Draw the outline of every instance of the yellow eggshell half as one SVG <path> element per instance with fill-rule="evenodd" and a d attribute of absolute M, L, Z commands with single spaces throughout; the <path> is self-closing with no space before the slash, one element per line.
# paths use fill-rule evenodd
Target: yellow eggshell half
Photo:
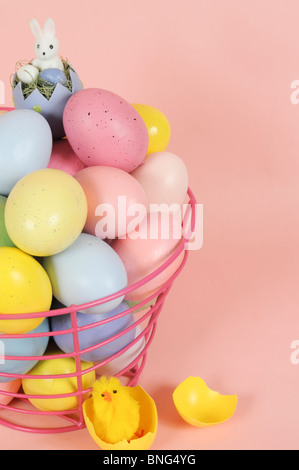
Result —
<path fill-rule="evenodd" d="M 149 139 L 149 143 L 148 147 L 147 154 L 166 150 L 170 140 L 171 130 L 169 122 L 164 114 L 160 111 L 154 107 L 149 105 L 143 104 L 134 104 L 132 105 L 141 116 L 147 128 Z"/>
<path fill-rule="evenodd" d="M 173 399 L 175 407 L 182 418 L 188 423 L 197 427 L 210 427 L 221 423 L 229 419 L 234 414 L 237 403 L 237 395 L 222 395 L 217 392 L 210 389 L 201 377 L 188 377 L 173 391 Z"/>
<path fill-rule="evenodd" d="M 142 437 L 137 437 L 130 441 L 124 440 L 115 444 L 111 444 L 103 441 L 99 438 L 95 432 L 93 421 L 94 417 L 93 416 L 92 399 L 90 398 L 85 401 L 83 405 L 83 410 L 85 422 L 88 430 L 92 438 L 102 450 L 148 450 L 153 443 L 156 436 L 158 423 L 157 409 L 154 400 L 145 391 L 140 385 L 136 387 L 129 387 L 130 392 L 132 397 L 140 403 L 140 424 L 138 432 Z"/>
<path fill-rule="evenodd" d="M 78 389 L 77 379 L 74 375 L 73 377 L 53 378 L 46 377 L 41 379 L 27 378 L 22 380 L 22 386 L 25 394 L 30 395 L 44 395 L 48 398 L 28 398 L 33 405 L 40 410 L 45 411 L 61 411 L 74 409 L 78 407 L 78 396 L 54 398 L 50 398 L 49 395 L 67 394 L 76 392 Z M 70 356 L 65 358 L 57 358 L 41 360 L 28 373 L 28 375 L 46 375 L 44 376 L 71 374 L 76 372 L 76 366 L 75 359 Z M 95 380 L 95 372 L 91 371 L 82 375 L 82 384 L 84 390 L 92 387 Z M 83 371 L 93 366 L 91 362 L 81 362 L 81 367 Z M 86 399 L 89 392 L 83 397 Z"/>

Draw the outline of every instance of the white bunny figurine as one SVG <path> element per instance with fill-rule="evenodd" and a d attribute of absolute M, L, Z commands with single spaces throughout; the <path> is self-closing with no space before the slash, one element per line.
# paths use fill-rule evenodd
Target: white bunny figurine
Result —
<path fill-rule="evenodd" d="M 39 73 L 38 69 L 43 70 L 49 68 L 56 68 L 63 71 L 64 67 L 62 61 L 58 56 L 59 46 L 59 42 L 55 35 L 55 22 L 50 18 L 48 18 L 45 23 L 43 30 L 36 19 L 32 19 L 30 23 L 31 30 L 35 38 L 35 51 L 36 57 L 31 63 L 20 68 L 17 73 L 18 78 L 24 83 L 29 84 L 37 79 Z"/>
<path fill-rule="evenodd" d="M 61 70 L 64 70 L 63 64 L 61 60 L 58 56 L 59 48 L 59 42 L 55 35 L 55 25 L 54 21 L 50 18 L 48 18 L 45 23 L 43 31 L 41 28 L 37 20 L 33 18 L 30 23 L 31 30 L 36 39 L 35 42 L 35 50 L 36 58 L 32 61 L 32 65 L 42 70 L 49 68 L 57 68 Z"/>

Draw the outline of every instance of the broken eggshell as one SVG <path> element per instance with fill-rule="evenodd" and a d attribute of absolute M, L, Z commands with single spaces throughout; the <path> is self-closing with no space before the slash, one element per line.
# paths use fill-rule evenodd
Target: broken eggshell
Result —
<path fill-rule="evenodd" d="M 70 76 L 72 83 L 72 92 L 67 87 L 60 83 L 57 83 L 53 92 L 49 100 L 36 89 L 25 99 L 23 95 L 21 82 L 18 83 L 13 90 L 13 98 L 15 109 L 32 109 L 41 113 L 48 122 L 51 128 L 54 141 L 65 136 L 65 133 L 63 125 L 63 112 L 67 102 L 72 95 L 83 88 L 80 78 L 74 70 L 70 68 Z"/>
<path fill-rule="evenodd" d="M 222 395 L 218 392 L 213 390 L 208 387 L 202 378 L 190 376 L 177 386 L 173 393 L 173 400 L 175 407 L 179 414 L 187 423 L 196 427 L 210 427 L 222 423 L 232 417 L 235 411 L 237 403 L 237 395 Z"/>
<path fill-rule="evenodd" d="M 96 434 L 94 426 L 94 413 L 92 403 L 92 397 L 85 400 L 83 404 L 83 413 L 86 426 L 90 435 L 97 445 L 103 450 L 109 450 L 113 451 L 122 450 L 148 450 L 152 445 L 156 437 L 158 424 L 158 416 L 155 402 L 151 396 L 139 385 L 135 387 L 126 387 L 132 397 L 140 403 L 140 420 L 138 432 L 138 435 L 130 441 L 124 440 L 114 444 L 104 441 Z"/>

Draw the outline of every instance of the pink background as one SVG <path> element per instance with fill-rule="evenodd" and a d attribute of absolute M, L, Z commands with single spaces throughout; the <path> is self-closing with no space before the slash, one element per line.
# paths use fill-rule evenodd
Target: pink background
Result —
<path fill-rule="evenodd" d="M 61 52 L 77 70 L 86 87 L 102 87 L 119 94 L 129 101 L 149 104 L 163 111 L 170 121 L 172 133 L 169 149 L 183 158 L 190 172 L 190 184 L 199 202 L 204 205 L 204 243 L 201 250 L 190 253 L 189 261 L 168 299 L 158 323 L 158 329 L 140 383 L 156 401 L 159 415 L 159 427 L 153 449 L 298 449 L 299 407 L 299 366 L 291 363 L 291 341 L 299 339 L 298 296 L 299 253 L 299 106 L 291 103 L 291 82 L 299 78 L 299 3 L 295 0 L 150 0 L 115 0 L 111 2 L 88 0 L 79 3 L 56 0 L 45 2 L 28 0 L 18 4 L 7 2 L 1 5 L 1 79 L 6 85 L 6 106 L 11 104 L 9 81 L 17 60 L 33 58 L 33 40 L 28 23 L 33 15 L 42 22 L 50 15 L 55 20 L 61 45 Z M 239 399 L 235 417 L 218 427 L 203 429 L 194 428 L 183 422 L 174 409 L 171 391 L 189 375 L 201 376 L 210 387 L 224 393 L 236 393 Z M 97 449 L 86 430 L 58 435 L 33 435 L 0 427 L 0 449 Z"/>

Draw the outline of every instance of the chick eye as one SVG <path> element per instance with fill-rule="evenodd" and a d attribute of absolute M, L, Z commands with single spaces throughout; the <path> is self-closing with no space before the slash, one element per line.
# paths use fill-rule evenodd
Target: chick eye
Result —
<path fill-rule="evenodd" d="M 117 392 L 117 390 L 113 390 L 113 393 L 116 394 Z"/>
<path fill-rule="evenodd" d="M 105 397 L 105 395 L 103 394 L 100 395 L 103 397 Z"/>
<path fill-rule="evenodd" d="M 53 45 L 50 45 L 49 48 L 52 49 L 53 49 Z"/>

